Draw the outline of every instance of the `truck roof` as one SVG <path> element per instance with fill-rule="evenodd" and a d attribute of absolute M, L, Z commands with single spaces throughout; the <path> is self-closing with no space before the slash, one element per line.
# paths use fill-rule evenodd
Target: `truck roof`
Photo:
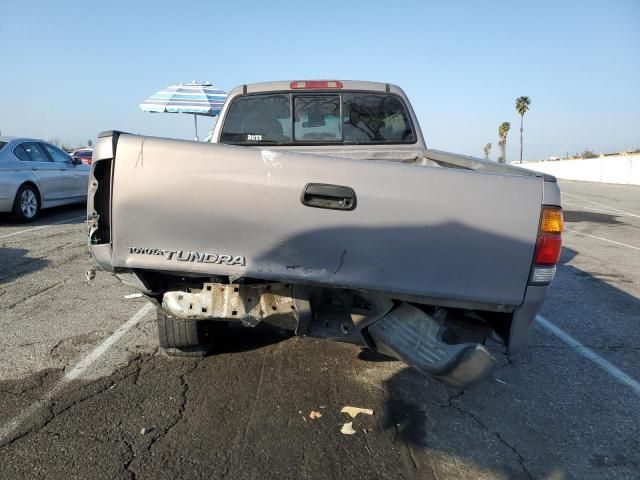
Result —
<path fill-rule="evenodd" d="M 229 92 L 229 97 L 241 93 L 255 93 L 275 91 L 297 91 L 320 90 L 329 91 L 352 90 L 375 91 L 384 92 L 403 93 L 401 88 L 392 84 L 379 82 L 352 80 L 282 80 L 241 85 L 236 87 Z M 292 85 L 297 84 L 299 85 L 304 83 L 311 86 L 292 88 Z M 312 85 L 332 84 L 337 86 L 314 86 Z"/>

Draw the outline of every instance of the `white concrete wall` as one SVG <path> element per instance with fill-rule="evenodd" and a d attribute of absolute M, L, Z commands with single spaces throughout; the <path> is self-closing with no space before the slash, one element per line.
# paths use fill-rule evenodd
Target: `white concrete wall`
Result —
<path fill-rule="evenodd" d="M 610 183 L 640 185 L 640 154 L 625 156 L 614 156 L 589 159 L 534 162 L 529 162 L 520 166 L 533 170 L 553 175 L 561 179 Z"/>

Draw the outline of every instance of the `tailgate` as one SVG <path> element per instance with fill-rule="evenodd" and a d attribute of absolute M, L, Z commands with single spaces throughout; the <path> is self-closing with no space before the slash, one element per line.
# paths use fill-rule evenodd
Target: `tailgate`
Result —
<path fill-rule="evenodd" d="M 242 276 L 375 290 L 392 295 L 413 295 L 513 305 L 521 304 L 526 287 L 536 241 L 542 197 L 543 179 L 434 167 L 409 166 L 397 163 L 350 160 L 214 144 L 208 144 L 121 134 L 118 140 L 113 174 L 111 223 L 112 265 L 117 267 Z M 355 193 L 354 208 L 343 210 L 323 208 L 323 189 L 311 206 L 302 204 L 302 192 L 309 183 L 348 187 Z M 332 189 L 341 196 L 347 189 Z"/>

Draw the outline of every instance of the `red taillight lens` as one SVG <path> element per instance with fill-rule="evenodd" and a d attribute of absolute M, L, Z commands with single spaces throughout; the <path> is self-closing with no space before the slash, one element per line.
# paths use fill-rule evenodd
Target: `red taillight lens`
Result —
<path fill-rule="evenodd" d="M 290 83 L 290 89 L 330 89 L 343 88 L 342 82 L 334 80 L 335 81 L 317 80 L 305 81 L 294 81 Z"/>
<path fill-rule="evenodd" d="M 555 265 L 559 260 L 561 254 L 562 240 L 560 235 L 541 234 L 538 239 L 536 247 L 535 264 L 538 265 Z"/>
<path fill-rule="evenodd" d="M 557 207 L 543 207 L 539 230 L 539 234 L 536 245 L 534 264 L 530 279 L 530 284 L 535 285 L 548 285 L 554 280 L 556 269 L 556 265 L 560 258 L 562 246 L 561 232 L 563 231 L 563 219 L 562 210 Z"/>

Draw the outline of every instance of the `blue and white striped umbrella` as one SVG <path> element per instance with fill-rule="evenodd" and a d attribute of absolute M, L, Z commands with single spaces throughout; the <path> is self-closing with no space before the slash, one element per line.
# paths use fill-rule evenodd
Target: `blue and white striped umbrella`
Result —
<path fill-rule="evenodd" d="M 215 116 L 219 114 L 228 95 L 223 91 L 213 86 L 208 82 L 198 82 L 194 81 L 190 83 L 179 84 L 170 86 L 155 93 L 140 105 L 141 111 L 164 113 L 187 113 L 194 114 L 196 133 L 196 140 L 198 140 L 197 127 L 197 115 Z"/>

